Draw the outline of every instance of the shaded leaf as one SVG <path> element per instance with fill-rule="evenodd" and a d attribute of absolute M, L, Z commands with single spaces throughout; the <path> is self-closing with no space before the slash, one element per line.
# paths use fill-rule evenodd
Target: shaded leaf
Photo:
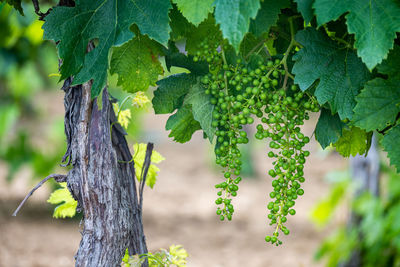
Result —
<path fill-rule="evenodd" d="M 200 123 L 201 127 L 209 139 L 211 144 L 215 133 L 216 128 L 212 126 L 213 116 L 212 116 L 215 106 L 211 102 L 211 96 L 205 93 L 205 88 L 201 85 L 199 81 L 191 87 L 185 99 L 185 104 L 192 104 L 192 111 L 194 119 Z"/>
<path fill-rule="evenodd" d="M 239 46 L 244 36 L 248 31 L 251 18 L 255 18 L 260 7 L 260 0 L 217 0 L 214 2 L 215 6 L 215 18 L 216 22 L 220 25 L 224 38 L 226 38 L 235 49 L 237 51 L 239 50 Z"/>
<path fill-rule="evenodd" d="M 173 140 L 180 143 L 184 143 L 190 140 L 194 132 L 201 129 L 199 122 L 194 119 L 190 105 L 185 105 L 179 109 L 178 109 L 176 113 L 169 117 L 166 124 L 166 130 L 171 130 L 169 137 L 173 137 Z"/>
<path fill-rule="evenodd" d="M 381 141 L 384 151 L 386 151 L 390 160 L 390 164 L 396 167 L 398 173 L 399 171 L 400 173 L 400 148 L 399 150 L 400 144 L 400 125 L 397 125 L 386 133 Z"/>
<path fill-rule="evenodd" d="M 315 0 L 314 6 L 318 24 L 321 25 L 330 21 L 338 19 L 343 13 L 349 12 L 346 16 L 348 32 L 355 34 L 356 43 L 354 44 L 357 49 L 357 53 L 362 59 L 369 69 L 372 69 L 386 57 L 390 49 L 393 48 L 393 42 L 396 37 L 396 32 L 400 32 L 400 2 L 391 0 L 370 0 L 372 1 L 356 0 L 351 1 L 345 0 Z"/>
<path fill-rule="evenodd" d="M 196 83 L 196 78 L 192 75 L 184 73 L 169 76 L 157 82 L 158 88 L 154 92 L 154 97 L 152 101 L 153 107 L 156 114 L 165 114 L 172 113 L 176 109 L 182 106 L 184 96 L 188 93 L 192 85 Z"/>
<path fill-rule="evenodd" d="M 393 124 L 397 115 L 400 111 L 400 80 L 394 79 L 385 80 L 381 78 L 376 78 L 376 79 L 369 81 L 361 92 L 356 98 L 357 104 L 354 110 L 354 115 L 352 120 L 355 124 L 357 126 L 368 131 L 377 130 L 375 129 L 382 130 L 387 126 Z"/>
<path fill-rule="evenodd" d="M 315 133 L 316 140 L 318 141 L 323 149 L 334 143 L 342 136 L 342 132 L 344 125 L 337 114 L 332 115 L 330 111 L 326 109 L 322 109 L 319 119 L 316 126 Z"/>
<path fill-rule="evenodd" d="M 261 8 L 259 9 L 255 19 L 252 19 L 250 23 L 250 27 L 249 31 L 253 33 L 256 36 L 260 36 L 265 32 L 269 32 L 270 27 L 276 25 L 281 9 L 289 7 L 290 3 L 288 0 L 278 0 L 280 1 L 272 0 L 265 0 L 261 2 Z"/>
<path fill-rule="evenodd" d="M 295 61 L 292 71 L 295 76 L 295 81 L 303 91 L 309 88 L 314 82 L 319 81 L 314 93 L 319 103 L 322 104 L 329 102 L 332 112 L 334 113 L 338 112 L 341 119 L 343 120 L 347 118 L 351 119 L 356 102 L 355 97 L 369 77 L 369 73 L 359 58 L 351 51 L 341 49 L 324 34 L 311 28 L 308 28 L 296 34 L 296 40 L 304 46 L 301 50 L 296 53 L 293 58 Z"/>
<path fill-rule="evenodd" d="M 313 17 L 313 11 L 312 6 L 314 2 L 314 0 L 295 0 L 295 1 L 297 4 L 297 8 L 298 10 L 302 15 L 306 24 L 310 23 Z"/>

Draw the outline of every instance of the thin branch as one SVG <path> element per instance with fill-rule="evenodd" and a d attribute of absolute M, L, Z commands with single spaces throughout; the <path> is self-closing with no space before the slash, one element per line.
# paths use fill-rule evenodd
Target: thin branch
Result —
<path fill-rule="evenodd" d="M 52 9 L 53 8 L 50 8 L 44 13 L 40 11 L 40 8 L 38 0 L 32 0 L 33 5 L 34 7 L 35 13 L 39 16 L 39 20 L 42 20 L 43 21 L 45 17 L 49 14 Z"/>
<path fill-rule="evenodd" d="M 151 156 L 153 151 L 154 145 L 153 143 L 148 143 L 147 146 L 144 163 L 141 172 L 141 177 L 140 184 L 139 193 L 140 205 L 139 203 L 140 212 L 142 211 L 143 199 L 143 195 L 144 187 L 146 180 L 146 179 L 151 162 Z"/>
<path fill-rule="evenodd" d="M 53 174 L 48 176 L 41 181 L 28 193 L 15 211 L 12 215 L 12 216 L 16 216 L 19 211 L 31 195 L 40 187 L 47 181 L 52 178 L 53 178 L 58 182 L 65 182 L 67 177 L 66 175 L 58 174 Z"/>

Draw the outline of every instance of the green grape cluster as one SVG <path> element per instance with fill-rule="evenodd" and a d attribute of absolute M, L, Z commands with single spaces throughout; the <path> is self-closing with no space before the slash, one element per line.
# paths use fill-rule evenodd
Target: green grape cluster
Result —
<path fill-rule="evenodd" d="M 269 93 L 267 99 L 267 103 L 264 110 L 264 115 L 261 120 L 262 123 L 257 125 L 257 132 L 254 136 L 258 139 L 268 138 L 270 151 L 268 152 L 268 156 L 274 159 L 273 163 L 274 167 L 267 173 L 273 178 L 272 185 L 274 189 L 270 194 L 271 200 L 267 206 L 270 211 L 269 217 L 271 226 L 276 224 L 276 228 L 272 236 L 266 236 L 265 241 L 278 245 L 283 243 L 278 238 L 280 229 L 286 236 L 290 231 L 284 224 L 287 220 L 287 215 L 293 215 L 297 212 L 293 208 L 298 197 L 305 193 L 300 184 L 305 181 L 303 169 L 306 158 L 310 155 L 310 151 L 304 150 L 304 146 L 311 140 L 301 132 L 300 126 L 304 124 L 304 121 L 309 119 L 308 111 L 318 112 L 319 108 L 318 104 L 311 99 L 297 88 L 298 87 L 292 84 L 290 92 L 281 89 Z"/>
<path fill-rule="evenodd" d="M 215 105 L 212 126 L 217 128 L 216 134 L 217 138 L 215 149 L 216 163 L 223 168 L 224 181 L 216 185 L 218 197 L 215 202 L 218 206 L 217 213 L 221 220 L 231 220 L 234 210 L 231 199 L 236 196 L 242 179 L 240 175 L 242 161 L 239 145 L 249 143 L 248 135 L 243 129 L 244 125 L 254 124 L 255 118 L 261 122 L 257 126 L 256 139 L 264 139 L 268 137 L 270 150 L 267 155 L 274 159 L 273 163 L 274 167 L 268 173 L 274 179 L 272 183 L 275 190 L 269 194 L 273 201 L 269 202 L 267 206 L 270 211 L 268 216 L 271 225 L 277 225 L 272 236 L 266 236 L 265 241 L 278 245 L 282 243 L 278 238 L 280 230 L 285 234 L 289 234 L 289 230 L 283 225 L 287 220 L 287 215 L 295 215 L 293 207 L 298 196 L 303 195 L 304 191 L 300 184 L 304 182 L 303 171 L 305 159 L 310 153 L 302 148 L 309 142 L 309 138 L 302 133 L 299 126 L 309 119 L 308 111 L 315 112 L 319 110 L 319 106 L 313 98 L 301 91 L 294 85 L 289 86 L 288 77 L 282 61 L 278 59 L 265 61 L 261 60 L 251 66 L 240 59 L 233 64 L 228 64 L 225 57 L 225 52 L 228 48 L 227 43 L 205 40 L 201 43 L 194 60 L 208 61 L 210 68 L 210 73 L 202 77 L 201 81 L 206 89 L 205 93 L 211 95 L 211 103 Z"/>

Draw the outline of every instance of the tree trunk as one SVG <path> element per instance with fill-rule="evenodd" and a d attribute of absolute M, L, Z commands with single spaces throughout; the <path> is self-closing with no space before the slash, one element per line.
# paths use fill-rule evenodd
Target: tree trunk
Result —
<path fill-rule="evenodd" d="M 68 187 L 74 197 L 78 202 L 78 209 L 83 211 L 83 225 L 82 238 L 76 257 L 76 266 L 120 266 L 125 250 L 129 248 L 129 255 L 147 253 L 146 245 L 141 215 L 141 209 L 136 188 L 134 164 L 124 135 L 124 131 L 116 121 L 115 115 L 106 89 L 103 90 L 103 94 L 98 102 L 97 99 L 91 100 L 91 81 L 82 85 L 71 87 L 72 78 L 68 78 L 64 83 L 63 89 L 65 93 L 64 103 L 65 107 L 65 129 L 68 145 L 67 151 L 63 160 L 69 160 L 65 165 L 73 164 L 67 176 Z M 101 102 L 101 108 L 97 105 Z"/>

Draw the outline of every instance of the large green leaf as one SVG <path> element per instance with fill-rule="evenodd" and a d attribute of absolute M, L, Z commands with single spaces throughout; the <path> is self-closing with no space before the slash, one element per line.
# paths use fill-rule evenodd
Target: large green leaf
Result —
<path fill-rule="evenodd" d="M 182 106 L 184 96 L 188 93 L 190 88 L 196 83 L 196 79 L 193 75 L 182 73 L 183 74 L 172 75 L 168 77 L 157 82 L 158 87 L 154 93 L 154 97 L 152 101 L 153 107 L 156 114 L 163 114 L 172 113 L 176 109 Z"/>
<path fill-rule="evenodd" d="M 400 125 L 398 125 L 388 131 L 384 136 L 381 142 L 382 145 L 384 149 L 388 154 L 388 156 L 390 160 L 391 165 L 395 166 L 398 172 L 400 172 L 400 148 L 399 150 L 400 144 Z"/>
<path fill-rule="evenodd" d="M 335 20 L 344 13 L 349 12 L 346 16 L 348 29 L 348 33 L 354 33 L 356 41 L 355 45 L 358 54 L 369 69 L 373 69 L 378 64 L 385 58 L 391 48 L 393 48 L 393 41 L 396 37 L 396 32 L 400 32 L 400 2 L 392 0 L 372 0 L 368 1 L 362 0 L 315 0 L 314 6 L 318 24 L 321 25 L 330 21 Z"/>
<path fill-rule="evenodd" d="M 352 120 L 355 124 L 357 126 L 367 131 L 371 131 L 376 129 L 381 130 L 387 126 L 394 123 L 397 115 L 400 111 L 400 79 L 393 79 L 385 80 L 381 78 L 377 78 L 366 83 L 365 87 L 356 98 L 357 104 L 354 110 L 354 115 Z"/>
<path fill-rule="evenodd" d="M 336 143 L 338 139 L 342 136 L 342 132 L 344 125 L 337 114 L 332 115 L 330 111 L 326 109 L 322 109 L 319 119 L 316 126 L 315 133 L 316 140 L 319 142 L 323 149 L 327 148 L 331 144 Z"/>
<path fill-rule="evenodd" d="M 345 157 L 349 157 L 350 155 L 355 156 L 358 154 L 362 155 L 367 151 L 368 145 L 368 137 L 367 133 L 363 130 L 357 127 L 353 127 L 349 129 L 343 129 L 343 134 L 339 139 L 334 145 L 336 149 L 341 155 Z"/>
<path fill-rule="evenodd" d="M 213 4 L 214 0 L 171 0 L 177 5 L 179 9 L 182 13 L 187 19 L 190 22 L 197 26 L 203 21 L 207 18 L 208 14 L 209 13 L 213 11 L 213 7 L 212 2 Z"/>
<path fill-rule="evenodd" d="M 215 16 L 216 22 L 220 25 L 223 35 L 232 45 L 236 51 L 239 51 L 239 46 L 244 36 L 248 31 L 251 18 L 255 18 L 260 7 L 260 0 L 215 0 Z"/>
<path fill-rule="evenodd" d="M 191 87 L 185 99 L 185 104 L 192 104 L 192 111 L 194 119 L 200 123 L 202 129 L 209 139 L 211 144 L 215 133 L 216 128 L 212 126 L 213 116 L 212 116 L 215 106 L 211 102 L 211 97 L 205 93 L 205 88 L 201 85 L 199 81 Z"/>
<path fill-rule="evenodd" d="M 308 89 L 313 83 L 319 80 L 319 83 L 315 90 L 315 94 L 320 104 L 329 103 L 333 113 L 338 112 L 341 119 L 351 118 L 353 113 L 353 109 L 356 103 L 355 99 L 363 85 L 369 79 L 369 73 L 365 66 L 353 51 L 341 49 L 324 34 L 311 28 L 308 28 L 296 34 L 296 40 L 303 45 L 302 49 L 294 55 L 295 64 L 292 71 L 295 76 L 295 83 L 299 84 L 300 88 L 304 90 Z"/>
<path fill-rule="evenodd" d="M 110 74 L 118 74 L 118 84 L 126 91 L 132 93 L 139 91 L 143 91 L 147 90 L 149 86 L 154 86 L 159 76 L 163 74 L 163 69 L 158 59 L 160 51 L 156 42 L 151 40 L 146 36 L 137 36 L 133 39 L 119 47 L 115 47 L 113 50 L 110 66 Z"/>
<path fill-rule="evenodd" d="M 295 0 L 295 1 L 297 4 L 297 8 L 298 10 L 302 15 L 306 24 L 310 23 L 313 17 L 313 11 L 312 6 L 314 2 L 314 0 Z"/>
<path fill-rule="evenodd" d="M 44 38 L 58 42 L 58 49 L 59 55 L 63 62 L 60 71 L 62 80 L 71 75 L 75 75 L 73 83 L 80 84 L 93 79 L 92 92 L 92 98 L 96 97 L 104 86 L 106 81 L 108 65 L 108 59 L 109 51 L 112 46 L 119 46 L 123 44 L 133 37 L 133 33 L 129 29 L 132 24 L 136 23 L 142 34 L 146 34 L 151 38 L 165 45 L 167 44 L 170 29 L 169 24 L 168 12 L 171 6 L 170 1 L 158 0 L 82 0 L 77 2 L 75 7 L 69 7 L 59 6 L 54 8 L 46 18 L 46 21 L 43 27 L 44 31 Z M 86 54 L 87 44 L 93 40 L 98 40 L 98 45 L 90 52 Z"/>
<path fill-rule="evenodd" d="M 184 143 L 190 140 L 194 132 L 201 129 L 200 123 L 193 118 L 192 109 L 190 105 L 185 105 L 178 109 L 176 113 L 169 117 L 166 124 L 166 130 L 171 130 L 169 137 L 173 137 L 175 142 Z"/>
<path fill-rule="evenodd" d="M 271 26 L 276 25 L 281 9 L 288 7 L 290 3 L 288 0 L 278 0 L 280 1 L 272 0 L 264 0 L 261 4 L 261 8 L 259 9 L 255 19 L 251 20 L 250 25 L 250 30 L 254 35 L 259 36 L 263 34 L 264 32 L 268 32 Z"/>

